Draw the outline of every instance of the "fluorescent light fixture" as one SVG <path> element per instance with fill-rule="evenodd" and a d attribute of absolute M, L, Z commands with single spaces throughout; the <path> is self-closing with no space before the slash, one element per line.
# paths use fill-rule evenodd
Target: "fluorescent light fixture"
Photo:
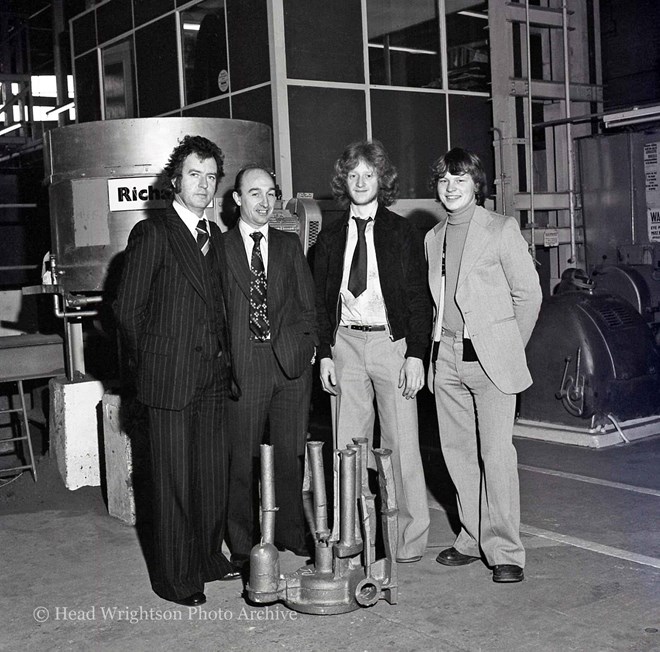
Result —
<path fill-rule="evenodd" d="M 424 49 L 403 47 L 404 46 L 389 46 L 388 50 L 393 51 L 404 52 L 416 54 L 422 54 L 437 55 L 437 51 Z M 367 47 L 374 48 L 384 49 L 386 47 L 382 44 L 376 43 L 369 43 Z"/>
<path fill-rule="evenodd" d="M 200 24 L 194 23 L 183 23 L 183 29 L 187 31 L 199 31 L 200 27 Z"/>
<path fill-rule="evenodd" d="M 630 125 L 649 121 L 660 120 L 660 105 L 640 108 L 636 107 L 625 111 L 604 115 L 602 119 L 606 128 Z"/>
<path fill-rule="evenodd" d="M 456 13 L 459 15 L 480 19 L 483 19 L 488 20 L 488 14 L 483 14 L 475 12 L 467 11 L 460 11 Z"/>
<path fill-rule="evenodd" d="M 0 136 L 5 135 L 22 127 L 22 123 L 17 123 L 12 125 L 1 130 L 0 131 Z"/>
<path fill-rule="evenodd" d="M 54 108 L 46 112 L 46 115 L 52 118 L 59 114 L 74 108 L 76 102 L 72 101 L 65 104 Z"/>

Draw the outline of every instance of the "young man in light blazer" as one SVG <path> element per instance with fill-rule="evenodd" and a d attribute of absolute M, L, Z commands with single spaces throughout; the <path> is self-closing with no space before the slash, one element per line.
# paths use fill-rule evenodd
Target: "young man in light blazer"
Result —
<path fill-rule="evenodd" d="M 429 267 L 429 283 L 435 306 L 432 361 L 428 381 L 429 388 L 435 395 L 442 452 L 456 490 L 461 529 L 453 545 L 439 553 L 437 561 L 446 566 L 462 566 L 483 558 L 492 569 L 494 582 L 518 582 L 524 579 L 525 552 L 519 534 L 520 513 L 517 456 L 512 440 L 517 395 L 533 382 L 526 364 L 525 349 L 539 313 L 542 295 L 533 260 L 515 219 L 490 212 L 483 207 L 486 187 L 485 173 L 478 157 L 464 149 L 454 148 L 438 159 L 433 166 L 433 184 L 448 216 L 426 235 L 425 246 Z"/>

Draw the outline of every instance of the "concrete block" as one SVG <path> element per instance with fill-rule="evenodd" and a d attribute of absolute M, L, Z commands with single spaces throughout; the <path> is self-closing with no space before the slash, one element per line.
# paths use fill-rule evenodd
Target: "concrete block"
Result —
<path fill-rule="evenodd" d="M 101 428 L 99 421 L 99 408 L 105 389 L 103 383 L 97 380 L 69 381 L 64 377 L 56 377 L 49 381 L 50 397 L 50 430 L 51 446 L 56 458 L 58 469 L 68 489 L 74 490 L 84 486 L 100 486 L 99 446 L 99 435 Z"/>
<path fill-rule="evenodd" d="M 108 508 L 109 514 L 130 525 L 136 525 L 136 515 L 135 496 L 133 482 L 133 458 L 131 441 L 127 434 L 122 430 L 120 418 L 121 400 L 119 395 L 107 392 L 102 398 L 103 431 Z"/>

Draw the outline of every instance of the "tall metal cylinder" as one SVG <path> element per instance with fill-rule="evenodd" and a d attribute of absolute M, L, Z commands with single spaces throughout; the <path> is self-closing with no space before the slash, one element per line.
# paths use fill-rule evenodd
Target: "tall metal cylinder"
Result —
<path fill-rule="evenodd" d="M 58 282 L 67 291 L 103 291 L 113 280 L 113 259 L 125 248 L 131 228 L 140 220 L 166 205 L 171 189 L 162 172 L 173 149 L 185 135 L 201 135 L 215 142 L 224 153 L 224 175 L 219 183 L 213 203 L 207 210 L 207 217 L 223 225 L 230 202 L 222 203 L 231 192 L 236 174 L 243 165 L 251 163 L 272 167 L 271 131 L 268 126 L 253 122 L 226 119 L 169 117 L 116 120 L 83 123 L 55 129 L 44 134 L 44 149 L 46 180 L 49 186 L 52 246 L 58 265 Z"/>

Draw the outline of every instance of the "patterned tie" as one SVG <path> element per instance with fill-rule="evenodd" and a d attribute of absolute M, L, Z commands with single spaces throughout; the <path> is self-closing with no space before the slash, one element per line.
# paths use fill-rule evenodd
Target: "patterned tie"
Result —
<path fill-rule="evenodd" d="M 268 340 L 269 335 L 269 325 L 267 313 L 267 283 L 264 264 L 260 247 L 260 241 L 263 237 L 262 232 L 254 232 L 249 235 L 254 241 L 251 260 L 250 303 L 250 329 L 256 339 L 262 341 Z"/>
<path fill-rule="evenodd" d="M 205 219 L 200 219 L 196 227 L 197 236 L 196 237 L 198 245 L 203 255 L 206 256 L 209 250 L 210 246 L 210 237 L 207 228 Z"/>
<path fill-rule="evenodd" d="M 373 218 L 364 219 L 354 218 L 358 231 L 357 243 L 351 264 L 348 285 L 348 289 L 356 298 L 365 291 L 367 284 L 367 250 L 365 232 L 367 224 Z"/>

